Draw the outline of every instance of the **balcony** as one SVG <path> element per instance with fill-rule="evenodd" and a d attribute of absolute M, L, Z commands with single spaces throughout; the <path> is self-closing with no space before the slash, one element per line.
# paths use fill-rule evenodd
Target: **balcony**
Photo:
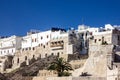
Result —
<path fill-rule="evenodd" d="M 64 45 L 64 42 L 62 41 L 54 41 L 56 42 L 51 42 L 50 45 L 51 49 L 63 49 Z"/>

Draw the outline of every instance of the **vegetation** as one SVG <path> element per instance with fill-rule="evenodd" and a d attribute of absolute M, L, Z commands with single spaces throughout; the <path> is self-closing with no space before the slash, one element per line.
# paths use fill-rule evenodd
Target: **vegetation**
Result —
<path fill-rule="evenodd" d="M 68 62 L 64 61 L 64 59 L 62 58 L 58 58 L 53 62 L 52 62 L 48 68 L 48 70 L 53 70 L 57 71 L 59 77 L 60 76 L 70 76 L 72 74 L 67 71 L 72 70 L 73 70 L 71 66 Z"/>

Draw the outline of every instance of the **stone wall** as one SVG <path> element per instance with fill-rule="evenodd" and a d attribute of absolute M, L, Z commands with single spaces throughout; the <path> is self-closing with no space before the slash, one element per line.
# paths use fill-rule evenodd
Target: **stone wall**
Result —
<path fill-rule="evenodd" d="M 72 80 L 106 80 L 106 78 L 104 77 L 73 77 Z"/>
<path fill-rule="evenodd" d="M 24 62 L 24 65 L 28 65 L 32 63 L 39 58 L 44 58 L 50 55 L 51 55 L 50 46 L 50 44 L 48 43 L 45 45 L 41 45 L 34 47 L 34 51 L 32 47 L 29 51 L 29 49 L 24 51 L 20 50 L 17 51 L 13 59 L 13 69 L 20 67 L 22 63 L 23 64 Z"/>
<path fill-rule="evenodd" d="M 106 80 L 106 78 L 104 77 L 73 77 L 69 76 L 71 77 L 34 77 L 33 80 Z"/>

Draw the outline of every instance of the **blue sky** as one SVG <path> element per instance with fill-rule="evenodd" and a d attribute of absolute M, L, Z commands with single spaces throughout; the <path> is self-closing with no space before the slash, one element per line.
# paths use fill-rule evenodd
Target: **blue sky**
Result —
<path fill-rule="evenodd" d="M 25 35 L 27 31 L 28 31 L 31 29 L 37 29 L 42 31 L 50 29 L 52 27 L 59 27 L 67 29 L 70 27 L 78 28 L 77 27 L 78 25 L 83 23 L 86 25 L 100 27 L 105 25 L 103 24 L 107 24 L 109 23 L 113 25 L 120 25 L 120 0 L 0 0 L 0 36 L 4 36 L 17 35 Z"/>

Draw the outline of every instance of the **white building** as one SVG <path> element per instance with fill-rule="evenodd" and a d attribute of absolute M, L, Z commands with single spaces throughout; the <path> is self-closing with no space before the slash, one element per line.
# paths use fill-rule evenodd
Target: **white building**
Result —
<path fill-rule="evenodd" d="M 1 39 L 0 40 L 0 56 L 10 55 L 14 55 L 15 54 L 16 50 L 20 50 L 21 48 L 21 40 L 22 38 L 14 35 L 13 36 Z"/>
<path fill-rule="evenodd" d="M 51 36 L 51 31 L 45 31 L 43 32 L 37 32 L 39 33 L 30 34 L 28 35 L 23 37 L 22 40 L 22 44 L 21 48 L 22 46 L 22 51 L 28 50 L 32 50 L 30 49 L 34 50 L 35 48 L 35 47 L 47 44 L 50 40 Z"/>
<path fill-rule="evenodd" d="M 16 51 L 21 49 L 21 42 L 22 38 L 14 35 L 10 37 L 2 38 L 0 40 L 0 72 L 4 71 L 6 68 L 10 68 L 12 65 L 12 61 L 14 54 L 15 56 Z"/>
<path fill-rule="evenodd" d="M 79 37 L 80 40 L 79 41 L 81 42 L 80 47 L 80 53 L 82 54 L 86 54 L 88 52 L 89 42 L 89 38 L 93 37 L 91 36 L 97 33 L 98 31 L 99 33 L 99 28 L 90 28 L 90 26 L 83 25 L 79 25 L 78 28 L 77 33 Z"/>

